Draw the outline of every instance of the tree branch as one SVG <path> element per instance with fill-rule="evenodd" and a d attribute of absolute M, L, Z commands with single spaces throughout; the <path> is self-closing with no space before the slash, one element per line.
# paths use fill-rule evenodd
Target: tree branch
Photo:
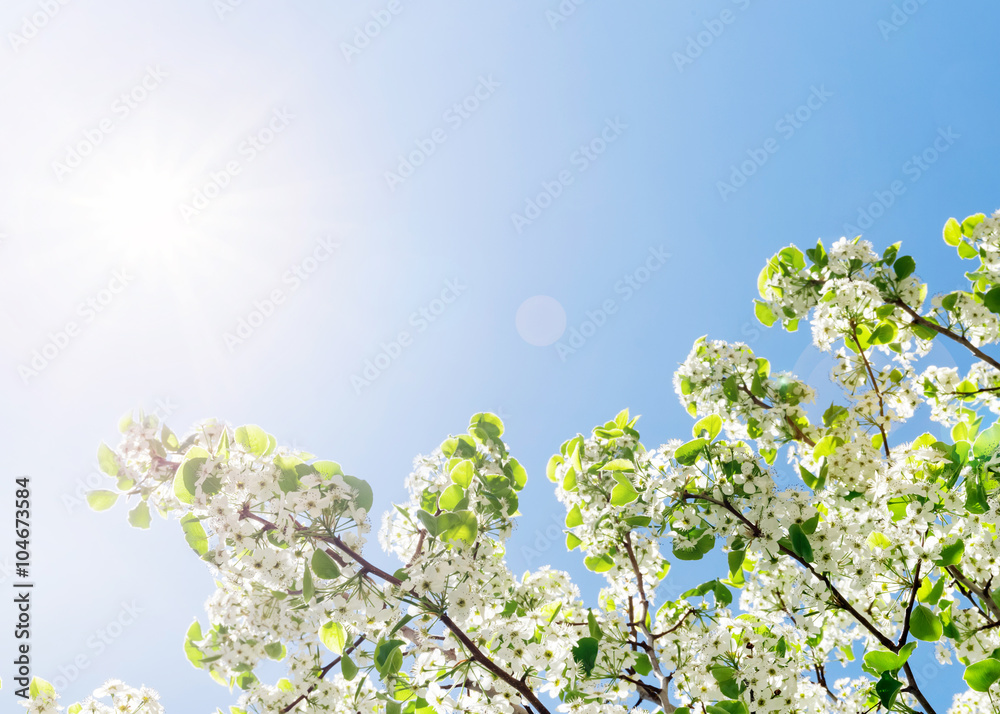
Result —
<path fill-rule="evenodd" d="M 354 643 L 344 650 L 343 655 L 337 657 L 320 671 L 318 675 L 318 679 L 322 680 L 332 668 L 342 661 L 343 656 L 347 656 L 356 649 L 366 639 L 363 635 L 358 637 Z M 305 693 L 301 695 L 284 708 L 280 710 L 280 714 L 286 714 L 292 710 L 295 706 L 304 700 L 317 688 L 318 684 L 312 684 Z"/>
<path fill-rule="evenodd" d="M 926 714 L 936 714 L 935 710 L 918 687 L 916 680 L 908 661 L 904 666 L 904 670 L 906 673 L 909 685 L 907 691 L 912 692 L 924 709 Z"/>
<path fill-rule="evenodd" d="M 550 714 L 549 710 L 543 705 L 528 685 L 512 676 L 483 654 L 467 635 L 443 612 L 437 614 L 442 622 L 469 650 L 475 661 L 514 689 L 536 709 L 539 714 Z M 317 534 L 316 539 L 333 545 L 362 567 L 362 576 L 367 577 L 368 572 L 398 587 L 402 587 L 403 581 L 371 563 L 361 555 L 348 546 L 338 536 Z M 240 514 L 240 519 L 249 518 L 273 529 L 277 527 L 272 523 L 250 511 L 246 505 Z M 422 596 L 414 590 L 409 590 L 408 593 L 418 600 L 423 600 Z M 305 527 L 295 521 L 296 527 L 301 530 Z"/>
<path fill-rule="evenodd" d="M 649 644 L 648 655 L 651 664 L 661 685 L 657 701 L 666 714 L 671 714 L 676 708 L 669 702 L 669 684 L 671 677 L 666 675 L 663 671 L 655 651 L 655 641 L 646 623 L 647 616 L 649 609 L 649 602 L 645 592 L 644 581 L 633 550 L 631 539 L 631 531 L 626 531 L 624 540 L 624 544 L 633 572 L 636 576 L 638 589 L 643 607 L 643 613 L 639 623 L 641 629 Z"/>
<path fill-rule="evenodd" d="M 779 551 L 797 562 L 825 585 L 833 596 L 834 605 L 849 612 L 861 625 L 885 647 L 893 652 L 898 651 L 896 645 L 861 614 L 851 604 L 826 575 L 818 572 L 811 563 L 806 561 L 792 551 L 778 544 Z M 735 516 L 750 530 L 754 537 L 763 537 L 763 533 L 757 525 L 753 523 L 727 501 L 719 501 L 705 494 L 684 493 L 684 498 L 691 497 L 706 501 L 724 508 Z"/>
<path fill-rule="evenodd" d="M 922 562 L 918 560 L 914 572 L 914 578 L 911 589 L 909 601 L 905 614 L 902 632 L 896 648 L 897 652 L 905 644 L 908 636 L 912 611 L 920 583 L 920 573 Z"/>
<path fill-rule="evenodd" d="M 887 303 L 903 309 L 912 319 L 913 323 L 918 324 L 931 329 L 965 347 L 977 357 L 1000 371 L 1000 362 L 998 362 L 971 343 L 967 338 L 957 334 L 951 330 L 920 316 L 916 311 L 898 298 Z"/>
<path fill-rule="evenodd" d="M 793 430 L 793 437 L 797 440 L 802 441 L 810 446 L 815 447 L 815 442 L 807 435 L 802 430 L 791 418 L 785 415 L 785 423 Z M 771 410 L 774 406 L 768 404 L 757 397 L 741 382 L 738 389 L 747 394 L 756 405 L 766 410 Z"/>
<path fill-rule="evenodd" d="M 883 397 L 880 390 L 872 368 L 862 347 L 856 333 L 856 326 L 853 320 L 849 323 L 852 330 L 854 340 L 872 385 L 878 399 L 880 417 L 885 418 Z M 884 451 L 887 459 L 891 459 L 891 457 L 887 434 L 880 421 L 877 425 L 882 436 Z"/>

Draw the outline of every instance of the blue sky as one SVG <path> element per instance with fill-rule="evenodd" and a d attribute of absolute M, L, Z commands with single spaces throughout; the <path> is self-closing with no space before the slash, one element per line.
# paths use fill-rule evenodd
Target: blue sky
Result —
<path fill-rule="evenodd" d="M 207 710 L 233 702 L 229 694 L 183 660 L 181 636 L 211 591 L 212 581 L 169 522 L 142 533 L 129 529 L 122 510 L 97 515 L 72 504 L 72 495 L 94 470 L 97 443 L 115 438 L 117 417 L 132 406 L 161 411 L 178 432 L 204 416 L 260 424 L 283 441 L 334 460 L 376 485 L 376 512 L 401 499 L 412 458 L 464 429 L 471 413 L 500 412 L 511 447 L 532 477 L 509 559 L 515 571 L 549 562 L 572 571 L 592 593 L 597 585 L 559 545 L 532 556 L 559 508 L 542 469 L 562 441 L 631 407 L 648 447 L 689 433 L 690 419 L 673 396 L 671 374 L 697 336 L 746 341 L 777 368 L 803 367 L 826 379 L 806 336 L 767 331 L 752 319 L 756 277 L 766 258 L 788 243 L 833 242 L 872 213 L 863 234 L 880 248 L 900 239 L 934 292 L 958 287 L 961 267 L 939 236 L 946 218 L 997 209 L 996 70 L 1000 52 L 988 33 L 1000 19 L 995 3 L 934 1 L 768 4 L 757 0 L 657 3 L 544 0 L 452 6 L 380 0 L 335 9 L 314 1 L 185 0 L 167 5 L 10 0 L 0 12 L 0 79 L 4 156 L 0 172 L 0 378 L 7 477 L 30 474 L 34 488 L 35 672 L 54 679 L 63 668 L 70 702 L 112 675 L 159 688 L 170 711 Z M 102 650 L 87 643 L 134 602 L 142 611 Z M 571 353 L 545 341 L 569 346 L 574 329 L 590 335 Z M 29 375 L 33 353 L 53 355 Z M 69 667 L 80 654 L 88 663 L 76 677 Z M 386 367 L 366 378 L 366 360 Z"/>

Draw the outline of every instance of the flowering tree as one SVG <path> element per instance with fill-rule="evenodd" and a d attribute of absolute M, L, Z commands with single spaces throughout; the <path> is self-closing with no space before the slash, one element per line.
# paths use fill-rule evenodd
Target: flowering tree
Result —
<path fill-rule="evenodd" d="M 997 541 L 1000 423 L 983 424 L 984 412 L 1000 413 L 1000 363 L 982 349 L 1000 338 L 1000 212 L 947 221 L 943 237 L 964 259 L 980 259 L 966 289 L 931 298 L 897 243 L 878 255 L 867 241 L 840 239 L 827 251 L 821 242 L 805 253 L 790 245 L 771 258 L 759 277 L 758 319 L 793 331 L 808 319 L 815 345 L 836 358 L 832 377 L 843 397 L 827 409 L 807 411 L 815 390 L 742 345 L 699 339 L 674 376 L 675 390 L 695 421 L 692 438 L 646 450 L 628 412 L 564 443 L 546 469 L 566 510 L 566 545 L 607 581 L 596 602 L 586 604 L 567 574 L 547 567 L 517 577 L 505 564 L 505 548 L 528 475 L 503 442 L 503 425 L 494 414 L 475 414 L 466 434 L 448 438 L 429 456 L 418 458 L 407 482 L 409 500 L 385 513 L 378 539 L 401 563 L 397 569 L 381 567 L 366 550 L 373 490 L 334 462 L 283 448 L 260 427 L 204 422 L 182 441 L 153 417 L 122 421 L 123 440 L 116 450 L 101 445 L 99 463 L 118 488 L 89 494 L 95 510 L 130 500 L 129 523 L 148 529 L 153 513 L 178 515 L 186 540 L 212 572 L 219 587 L 206 604 L 208 621 L 191 625 L 183 645 L 190 662 L 222 684 L 243 690 L 232 714 L 292 712 L 463 712 L 624 714 L 631 709 L 681 714 L 936 712 L 910 659 L 918 649 L 932 648 L 941 667 L 957 659 L 969 690 L 955 697 L 951 714 L 1000 713 L 1000 606 Z M 69 712 L 160 712 L 155 693 L 111 682 Z M 700 560 L 716 547 L 726 554 L 718 576 L 671 599 L 658 589 L 674 561 Z M 967 349 L 973 362 L 966 372 L 922 364 L 936 339 Z M 950 437 L 924 434 L 906 443 L 894 435 L 922 403 Z M 57 711 L 51 684 L 35 680 L 31 711 Z M 775 484 L 779 454 L 802 485 L 780 491 Z M 832 660 L 855 662 L 855 678 L 828 679 Z M 269 659 L 288 669 L 285 678 L 265 682 L 259 666 Z"/>

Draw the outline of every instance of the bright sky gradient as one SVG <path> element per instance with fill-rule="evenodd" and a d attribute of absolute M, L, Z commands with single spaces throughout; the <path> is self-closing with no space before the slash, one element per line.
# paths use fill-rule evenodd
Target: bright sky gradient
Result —
<path fill-rule="evenodd" d="M 413 457 L 464 428 L 475 411 L 495 411 L 506 421 L 508 442 L 531 476 L 509 559 L 515 572 L 549 563 L 572 571 L 588 594 L 600 586 L 562 547 L 562 512 L 543 470 L 559 443 L 631 407 L 648 447 L 690 434 L 691 421 L 672 393 L 671 374 L 697 336 L 746 341 L 775 365 L 824 382 L 826 367 L 808 347 L 808 335 L 765 330 L 752 318 L 757 274 L 767 258 L 791 241 L 804 247 L 860 230 L 881 249 L 900 239 L 935 292 L 958 288 L 962 267 L 939 235 L 945 219 L 1000 207 L 996 170 L 1000 5 L 979 1 L 768 3 L 756 0 L 658 3 L 556 0 L 473 3 L 358 2 L 334 8 L 314 0 L 187 0 L 155 4 L 108 0 L 7 0 L 0 11 L 0 239 L 0 427 L 6 449 L 0 516 L 13 514 L 13 477 L 33 478 L 34 673 L 64 679 L 67 705 L 112 676 L 158 688 L 169 712 L 207 712 L 236 700 L 183 658 L 181 639 L 214 585 L 171 522 L 133 531 L 122 508 L 96 515 L 74 500 L 94 472 L 97 443 L 115 440 L 118 416 L 134 406 L 159 411 L 178 433 L 203 417 L 259 424 L 285 442 L 337 461 L 376 486 L 376 515 L 400 499 Z M 13 711 L 10 627 L 0 641 L 3 711 Z M 103 648 L 98 633 L 120 616 L 123 602 L 142 610 Z M 960 672 L 952 670 L 928 687 L 942 711 Z M 858 219 L 880 195 L 889 207 L 861 226 Z M 0 562 L 13 563 L 13 534 L 8 532 Z M 4 595 L 3 622 L 13 624 L 14 610 Z"/>

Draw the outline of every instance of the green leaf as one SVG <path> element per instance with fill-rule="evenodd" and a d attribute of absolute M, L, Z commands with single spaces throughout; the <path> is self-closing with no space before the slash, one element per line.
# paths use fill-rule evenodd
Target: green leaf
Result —
<path fill-rule="evenodd" d="M 884 672 L 875 686 L 875 690 L 883 706 L 887 709 L 891 709 L 903 684 L 888 672 Z"/>
<path fill-rule="evenodd" d="M 319 637 L 322 643 L 333 652 L 338 655 L 342 654 L 345 646 L 346 638 L 346 631 L 341 623 L 332 621 L 326 623 L 320 628 Z"/>
<path fill-rule="evenodd" d="M 438 518 L 438 523 L 441 530 L 441 536 L 443 540 L 451 542 L 460 540 L 468 544 L 473 544 L 478 534 L 478 520 L 475 513 L 469 510 L 458 511 L 442 513 Z"/>
<path fill-rule="evenodd" d="M 738 551 L 730 551 L 727 556 L 730 576 L 742 572 L 742 565 L 745 559 L 745 550 L 740 550 Z"/>
<path fill-rule="evenodd" d="M 450 477 L 453 482 L 463 487 L 468 488 L 475 473 L 475 468 L 473 462 L 468 459 L 464 459 L 454 466 L 450 472 Z"/>
<path fill-rule="evenodd" d="M 755 308 L 754 306 L 755 315 L 760 323 L 770 328 L 775 322 L 777 318 L 767 303 L 755 299 Z"/>
<path fill-rule="evenodd" d="M 199 622 L 196 619 L 189 628 L 186 634 L 184 647 L 187 657 L 193 666 L 200 669 L 204 654 L 192 643 L 201 641 L 203 637 Z"/>
<path fill-rule="evenodd" d="M 837 447 L 843 444 L 843 441 L 840 437 L 832 435 L 827 435 L 817 442 L 813 450 L 813 458 L 817 460 L 822 457 L 831 455 L 836 451 Z"/>
<path fill-rule="evenodd" d="M 497 415 L 490 413 L 480 413 L 473 416 L 470 421 L 469 429 L 469 433 L 483 440 L 487 438 L 498 441 L 504 432 L 504 425 Z"/>
<path fill-rule="evenodd" d="M 710 671 L 714 679 L 718 682 L 724 682 L 733 678 L 735 674 L 735 668 L 728 666 L 713 666 Z"/>
<path fill-rule="evenodd" d="M 961 228 L 963 234 L 967 237 L 972 237 L 975 227 L 987 217 L 982 213 L 978 213 L 967 217 L 963 222 Z"/>
<path fill-rule="evenodd" d="M 943 229 L 943 236 L 944 242 L 950 246 L 955 247 L 961 242 L 962 236 L 962 231 L 961 226 L 954 217 L 948 219 Z"/>
<path fill-rule="evenodd" d="M 125 433 L 134 423 L 133 413 L 129 411 L 121 417 L 118 423 L 118 428 L 121 433 Z"/>
<path fill-rule="evenodd" d="M 303 574 L 302 598 L 307 602 L 311 601 L 315 593 L 315 586 L 313 581 L 311 567 L 305 566 Z"/>
<path fill-rule="evenodd" d="M 265 653 L 271 660 L 279 661 L 284 658 L 286 651 L 285 646 L 279 642 L 272 642 L 264 646 Z"/>
<path fill-rule="evenodd" d="M 546 475 L 549 480 L 553 482 L 557 482 L 557 470 L 559 465 L 565 463 L 565 459 L 561 455 L 556 454 L 549 458 L 546 468 Z"/>
<path fill-rule="evenodd" d="M 403 641 L 394 639 L 380 641 L 377 645 L 374 654 L 374 661 L 377 671 L 384 676 L 387 672 L 398 671 L 398 665 L 393 670 L 394 659 L 393 655 L 398 652 L 400 647 L 405 644 Z"/>
<path fill-rule="evenodd" d="M 713 441 L 720 432 L 722 425 L 722 420 L 720 416 L 716 414 L 712 414 L 703 418 L 696 423 L 692 430 L 692 435 L 696 438 L 701 437 L 703 431 L 709 432 L 705 438 L 709 441 Z"/>
<path fill-rule="evenodd" d="M 631 460 L 623 458 L 615 459 L 608 462 L 601 467 L 602 470 L 613 471 L 624 471 L 631 472 L 635 470 L 635 466 Z"/>
<path fill-rule="evenodd" d="M 593 572 L 601 573 L 609 570 L 616 564 L 608 555 L 604 554 L 599 556 L 589 556 L 585 558 L 585 566 Z"/>
<path fill-rule="evenodd" d="M 96 490 L 87 493 L 87 501 L 89 506 L 96 511 L 104 511 L 114 506 L 118 499 L 119 495 L 118 493 L 106 490 Z"/>
<path fill-rule="evenodd" d="M 730 375 L 723 383 L 723 391 L 724 395 L 729 402 L 734 402 L 738 401 L 739 395 L 739 389 L 735 375 Z"/>
<path fill-rule="evenodd" d="M 993 658 L 989 658 L 973 664 L 966 668 L 963 678 L 972 690 L 979 692 L 987 692 L 994 683 L 1000 680 L 1000 660 Z"/>
<path fill-rule="evenodd" d="M 176 472 L 173 483 L 174 495 L 183 503 L 189 504 L 193 503 L 195 490 L 200 470 L 209 459 L 210 455 L 206 450 L 200 447 L 192 447 L 186 454 L 184 460 Z"/>
<path fill-rule="evenodd" d="M 683 444 L 677 448 L 674 455 L 675 459 L 682 465 L 693 465 L 708 442 L 702 438 L 698 438 Z"/>
<path fill-rule="evenodd" d="M 316 461 L 311 464 L 312 468 L 326 480 L 328 480 L 334 476 L 339 476 L 343 477 L 345 475 L 339 463 L 327 460 L 319 460 L 321 461 Z"/>
<path fill-rule="evenodd" d="M 596 663 L 598 652 L 598 640 L 592 637 L 586 637 L 580 639 L 572 649 L 572 654 L 574 659 L 583 669 L 587 677 L 591 676 Z"/>
<path fill-rule="evenodd" d="M 458 505 L 465 497 L 465 491 L 461 485 L 453 484 L 443 492 L 439 498 L 438 505 L 441 510 L 448 511 L 455 509 Z"/>
<path fill-rule="evenodd" d="M 567 551 L 571 551 L 577 547 L 582 543 L 582 539 L 581 539 L 573 533 L 567 530 L 566 541 L 566 545 Z"/>
<path fill-rule="evenodd" d="M 150 510 L 146 502 L 142 501 L 131 510 L 128 515 L 128 522 L 134 527 L 145 529 L 149 528 L 151 524 Z"/>
<path fill-rule="evenodd" d="M 578 505 L 574 505 L 572 509 L 568 513 L 566 517 L 565 524 L 569 529 L 583 524 L 583 520 L 581 511 Z"/>
<path fill-rule="evenodd" d="M 913 258 L 909 256 L 900 256 L 893 265 L 893 269 L 896 274 L 897 280 L 902 280 L 911 275 L 915 269 L 915 262 Z"/>
<path fill-rule="evenodd" d="M 793 552 L 806 562 L 809 563 L 813 562 L 814 555 L 808 537 L 799 524 L 792 524 L 789 528 L 789 538 L 791 542 Z"/>
<path fill-rule="evenodd" d="M 47 681 L 36 676 L 32 678 L 29 687 L 29 694 L 32 699 L 38 698 L 42 694 L 47 694 L 53 696 L 56 694 L 55 690 L 52 684 Z"/>
<path fill-rule="evenodd" d="M 114 451 L 103 442 L 100 443 L 98 451 L 98 463 L 101 471 L 113 478 L 117 477 L 119 470 L 119 465 L 116 457 Z"/>
<path fill-rule="evenodd" d="M 235 441 L 246 448 L 249 452 L 258 457 L 262 456 L 269 446 L 269 441 L 268 434 L 258 426 L 254 425 L 239 426 L 235 431 Z"/>
<path fill-rule="evenodd" d="M 989 457 L 1000 448 L 1000 421 L 979 434 L 973 445 L 973 455 L 976 457 Z"/>
<path fill-rule="evenodd" d="M 435 537 L 440 534 L 441 530 L 437 517 L 422 509 L 417 512 L 417 516 L 427 531 L 429 535 Z"/>
<path fill-rule="evenodd" d="M 592 610 L 588 610 L 588 614 L 587 618 L 588 628 L 591 637 L 598 641 L 603 638 L 603 633 L 594 615 Z"/>
<path fill-rule="evenodd" d="M 629 480 L 626 476 L 616 473 L 615 478 L 617 484 L 612 491 L 611 498 L 612 505 L 623 506 L 634 501 L 638 498 L 638 494 Z"/>
<path fill-rule="evenodd" d="M 358 672 L 358 668 L 349 655 L 344 654 L 341 661 L 342 674 L 347 681 L 352 681 Z"/>
<path fill-rule="evenodd" d="M 192 514 L 187 514 L 180 521 L 184 532 L 186 541 L 199 556 L 205 555 L 208 551 L 208 540 L 206 532 L 200 522 L 199 518 Z"/>
<path fill-rule="evenodd" d="M 941 558 L 934 561 L 935 565 L 943 567 L 956 565 L 960 563 L 964 554 L 965 547 L 964 540 L 960 538 L 953 543 L 945 546 L 943 546 L 941 554 Z"/>
<path fill-rule="evenodd" d="M 695 560 L 699 560 L 714 548 L 715 538 L 711 533 L 703 536 L 697 541 L 693 547 L 687 547 L 679 548 L 674 544 L 672 550 L 674 556 L 680 560 L 690 561 Z"/>
<path fill-rule="evenodd" d="M 161 434 L 160 439 L 164 447 L 172 451 L 177 451 L 180 447 L 179 441 L 174 433 L 164 424 L 161 429 Z"/>
<path fill-rule="evenodd" d="M 355 506 L 369 513 L 373 505 L 373 491 L 370 485 L 365 480 L 349 475 L 343 475 L 342 478 L 348 486 L 358 494 L 355 500 Z"/>
<path fill-rule="evenodd" d="M 910 626 L 910 633 L 917 639 L 924 641 L 936 641 L 940 639 L 942 635 L 942 625 L 939 619 L 935 613 L 924 605 L 918 605 L 913 611 L 911 615 Z"/>
<path fill-rule="evenodd" d="M 864 657 L 864 664 L 875 672 L 880 674 L 887 671 L 897 671 L 906 663 L 917 645 L 915 642 L 909 642 L 901 648 L 899 654 L 895 654 L 887 651 L 876 651 L 868 652 Z"/>
<path fill-rule="evenodd" d="M 316 549 L 311 557 L 311 567 L 314 573 L 320 578 L 328 580 L 336 579 L 340 577 L 341 573 L 340 567 L 330 555 L 323 550 Z"/>
<path fill-rule="evenodd" d="M 646 654 L 642 653 L 637 656 L 634 666 L 636 672 L 643 676 L 649 675 L 652 670 L 651 662 Z"/>
<path fill-rule="evenodd" d="M 985 294 L 983 299 L 985 307 L 991 312 L 995 314 L 1000 314 L 1000 287 L 995 287 Z"/>

